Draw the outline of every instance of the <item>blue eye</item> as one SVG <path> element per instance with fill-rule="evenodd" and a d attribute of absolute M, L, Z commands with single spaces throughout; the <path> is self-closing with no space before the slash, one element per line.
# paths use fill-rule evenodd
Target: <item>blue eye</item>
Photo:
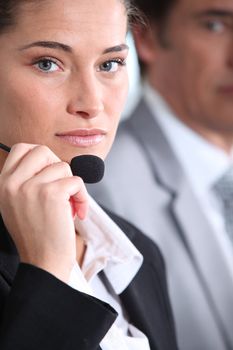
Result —
<path fill-rule="evenodd" d="M 47 59 L 46 58 L 42 59 L 36 62 L 35 65 L 38 69 L 44 72 L 53 72 L 59 70 L 59 66 L 53 61 L 51 59 Z"/>
<path fill-rule="evenodd" d="M 99 66 L 99 70 L 101 71 L 110 72 L 116 72 L 118 70 L 119 66 L 121 66 L 125 65 L 125 61 L 124 61 L 120 59 L 116 59 L 114 60 L 110 60 L 105 62 Z"/>

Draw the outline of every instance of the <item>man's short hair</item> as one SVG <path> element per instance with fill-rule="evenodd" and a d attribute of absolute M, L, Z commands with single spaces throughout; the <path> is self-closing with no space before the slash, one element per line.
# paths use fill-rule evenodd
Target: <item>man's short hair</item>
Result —
<path fill-rule="evenodd" d="M 139 8 L 146 16 L 150 21 L 155 22 L 162 22 L 166 19 L 172 8 L 175 4 L 176 4 L 177 0 L 134 0 L 134 2 L 135 6 Z"/>

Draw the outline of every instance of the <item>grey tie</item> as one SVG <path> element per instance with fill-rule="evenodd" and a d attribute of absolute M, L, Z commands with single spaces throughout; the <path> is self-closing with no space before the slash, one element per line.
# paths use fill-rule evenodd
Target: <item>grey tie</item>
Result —
<path fill-rule="evenodd" d="M 215 192 L 222 202 L 223 206 L 223 211 L 225 222 L 225 227 L 228 234 L 232 242 L 233 242 L 233 167 L 230 167 L 226 173 L 219 179 L 213 187 Z"/>

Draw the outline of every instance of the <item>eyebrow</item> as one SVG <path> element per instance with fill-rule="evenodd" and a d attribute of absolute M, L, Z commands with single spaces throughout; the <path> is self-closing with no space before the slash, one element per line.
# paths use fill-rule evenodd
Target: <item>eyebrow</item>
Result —
<path fill-rule="evenodd" d="M 194 15 L 194 17 L 224 17 L 222 18 L 229 17 L 233 17 L 233 11 L 222 9 L 207 9 L 203 11 L 201 11 L 199 12 Z"/>
<path fill-rule="evenodd" d="M 53 49 L 60 50 L 70 53 L 74 52 L 73 51 L 71 47 L 65 44 L 59 42 L 49 41 L 37 41 L 23 46 L 18 49 L 21 51 L 26 50 L 30 48 L 37 47 L 41 47 Z M 120 44 L 122 45 L 118 45 L 105 49 L 103 52 L 103 54 L 114 52 L 118 52 L 129 49 L 129 46 L 125 44 Z"/>
<path fill-rule="evenodd" d="M 128 50 L 129 48 L 129 46 L 125 44 L 121 44 L 121 45 L 114 46 L 106 49 L 107 50 L 104 50 L 103 54 L 114 52 L 119 52 L 124 50 Z"/>
<path fill-rule="evenodd" d="M 57 42 L 51 41 L 37 41 L 26 45 L 19 48 L 20 51 L 26 50 L 33 47 L 41 47 L 60 50 L 67 52 L 72 52 L 72 48 L 69 46 L 65 44 Z"/>

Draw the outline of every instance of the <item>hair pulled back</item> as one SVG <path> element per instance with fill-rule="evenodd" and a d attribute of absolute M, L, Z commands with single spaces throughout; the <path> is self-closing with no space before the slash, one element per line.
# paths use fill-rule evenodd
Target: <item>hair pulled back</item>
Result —
<path fill-rule="evenodd" d="M 39 6 L 41 2 L 49 1 L 47 0 L 0 0 L 0 34 L 8 30 L 17 23 L 17 15 L 18 15 L 21 8 L 24 4 L 27 4 L 34 3 Z M 138 21 L 140 17 L 138 12 L 135 6 L 133 6 L 131 0 L 119 0 L 124 4 L 128 18 L 129 26 L 133 24 Z M 80 1 L 81 0 L 76 0 L 76 1 Z"/>

